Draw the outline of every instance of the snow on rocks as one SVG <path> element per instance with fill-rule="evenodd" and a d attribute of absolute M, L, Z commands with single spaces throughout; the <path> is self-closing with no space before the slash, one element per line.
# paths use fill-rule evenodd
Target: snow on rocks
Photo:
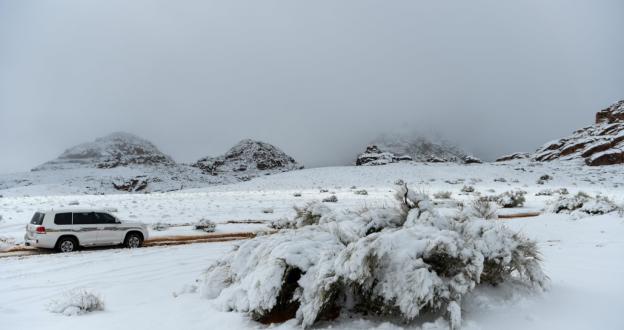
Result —
<path fill-rule="evenodd" d="M 598 112 L 596 116 L 595 124 L 575 131 L 572 135 L 564 138 L 547 143 L 535 152 L 533 158 L 538 161 L 551 161 L 555 159 L 583 159 L 587 165 L 593 166 L 623 164 L 624 160 L 624 99 Z"/>
<path fill-rule="evenodd" d="M 539 254 L 535 243 L 501 226 L 482 219 L 466 219 L 461 222 L 439 214 L 426 194 L 409 190 L 405 187 L 397 193 L 399 207 L 366 209 L 356 212 L 337 212 L 319 203 L 312 203 L 298 210 L 295 218 L 280 225 L 284 229 L 273 235 L 261 236 L 243 243 L 229 255 L 221 259 L 204 273 L 200 286 L 204 297 L 214 300 L 221 309 L 248 313 L 252 319 L 266 323 L 282 322 L 294 318 L 306 329 L 321 319 L 334 319 L 341 311 L 360 312 L 410 321 L 415 319 L 425 311 L 447 316 L 453 329 L 460 326 L 462 297 L 481 283 L 497 284 L 507 281 L 520 281 L 531 287 L 544 288 L 548 281 L 541 268 Z"/>
<path fill-rule="evenodd" d="M 480 159 L 468 154 L 455 145 L 443 140 L 437 141 L 433 141 L 423 137 L 413 137 L 398 135 L 386 134 L 376 139 L 365 148 L 367 149 L 356 158 L 356 165 L 382 165 L 399 162 L 407 161 L 430 162 L 434 163 L 443 162 L 453 162 L 465 164 L 481 163 Z"/>
<path fill-rule="evenodd" d="M 303 168 L 294 159 L 275 146 L 264 142 L 246 139 L 239 142 L 222 156 L 214 157 L 205 157 L 191 165 L 200 169 L 205 173 L 212 175 L 217 175 L 220 173 L 232 173 L 243 179 L 249 179 L 260 174 L 288 171 Z"/>
<path fill-rule="evenodd" d="M 64 292 L 61 297 L 51 300 L 47 307 L 50 312 L 62 314 L 68 316 L 82 315 L 83 314 L 104 309 L 104 303 L 102 297 L 91 290 L 79 288 L 81 289 L 75 289 Z"/>
<path fill-rule="evenodd" d="M 168 156 L 164 154 L 153 144 L 146 140 L 129 133 L 117 132 L 106 136 L 98 138 L 94 141 L 78 145 L 68 149 L 64 152 L 56 159 L 45 163 L 33 169 L 35 171 L 54 169 L 63 169 L 82 166 L 83 167 L 114 168 L 120 166 L 127 166 L 132 164 L 151 165 L 175 165 L 174 161 Z"/>

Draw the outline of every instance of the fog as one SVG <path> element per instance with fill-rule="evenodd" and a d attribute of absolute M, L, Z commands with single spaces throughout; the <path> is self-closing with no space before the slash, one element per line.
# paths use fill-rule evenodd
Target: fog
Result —
<path fill-rule="evenodd" d="M 516 151 L 532 151 L 545 142 L 592 123 L 595 112 L 624 97 L 624 2 L 591 0 L 467 1 L 270 1 L 196 1 L 90 0 L 22 1 L 0 0 L 0 172 L 27 170 L 59 155 L 67 147 L 116 131 L 127 131 L 148 139 L 179 162 L 189 162 L 208 155 L 219 155 L 243 137 L 274 143 L 307 167 L 346 164 L 373 138 L 388 132 L 443 136 L 485 160 Z"/>

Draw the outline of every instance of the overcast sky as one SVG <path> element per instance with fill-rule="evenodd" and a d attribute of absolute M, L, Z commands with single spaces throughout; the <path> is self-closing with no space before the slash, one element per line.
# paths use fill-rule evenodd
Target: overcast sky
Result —
<path fill-rule="evenodd" d="M 58 155 L 68 147 L 116 131 L 128 131 L 150 140 L 177 160 L 187 162 L 209 155 L 220 155 L 241 138 L 254 138 L 275 144 L 308 167 L 347 163 L 368 141 L 385 132 L 400 131 L 442 135 L 486 160 L 513 151 L 532 151 L 545 142 L 563 136 L 591 123 L 595 112 L 624 97 L 624 0 L 424 1 L 340 1 L 248 0 L 197 1 L 91 0 L 18 1 L 0 0 L 0 172 L 27 170 Z"/>

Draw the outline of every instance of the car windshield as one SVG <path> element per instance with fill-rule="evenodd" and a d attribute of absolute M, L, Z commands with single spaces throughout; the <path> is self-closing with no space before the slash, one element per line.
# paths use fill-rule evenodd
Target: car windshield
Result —
<path fill-rule="evenodd" d="M 44 214 L 39 212 L 36 212 L 33 216 L 30 222 L 30 224 L 37 225 L 41 225 L 43 221 L 44 217 Z"/>

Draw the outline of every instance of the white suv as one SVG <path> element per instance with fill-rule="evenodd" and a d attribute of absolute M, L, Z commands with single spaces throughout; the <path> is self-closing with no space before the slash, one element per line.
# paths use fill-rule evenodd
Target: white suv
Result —
<path fill-rule="evenodd" d="M 147 226 L 139 222 L 122 221 L 108 212 L 103 210 L 81 209 L 68 209 L 64 210 L 55 210 L 36 212 L 26 227 L 25 245 L 41 248 L 53 248 L 60 252 L 69 252 L 77 250 L 79 246 L 105 246 L 122 244 L 129 248 L 139 248 L 148 237 Z"/>

